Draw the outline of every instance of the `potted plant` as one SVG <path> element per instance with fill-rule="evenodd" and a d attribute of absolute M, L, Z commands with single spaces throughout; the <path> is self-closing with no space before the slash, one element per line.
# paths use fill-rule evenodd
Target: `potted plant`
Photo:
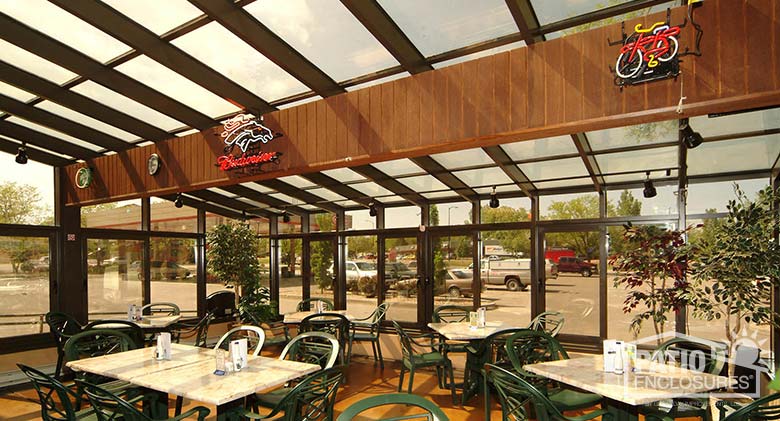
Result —
<path fill-rule="evenodd" d="M 776 231 L 780 228 L 774 207 L 780 197 L 770 186 L 760 191 L 753 202 L 735 184 L 736 200 L 731 200 L 727 207 L 729 216 L 715 224 L 711 224 L 709 231 L 698 243 L 696 259 L 690 264 L 694 285 L 688 297 L 694 317 L 710 321 L 717 320 L 722 322 L 729 350 L 728 375 L 733 378 L 735 371 L 735 360 L 740 341 L 748 324 L 762 324 L 777 325 L 777 314 L 772 311 L 770 297 L 772 287 L 780 278 L 780 247 L 774 237 Z"/>
<path fill-rule="evenodd" d="M 215 226 L 207 235 L 207 263 L 209 271 L 218 279 L 228 285 L 232 285 L 236 292 L 237 306 L 241 320 L 248 320 L 260 323 L 272 320 L 277 316 L 276 307 L 270 300 L 270 292 L 267 288 L 260 285 L 261 275 L 261 270 L 258 258 L 259 240 L 247 224 L 228 223 Z"/>
<path fill-rule="evenodd" d="M 636 312 L 629 327 L 635 337 L 639 334 L 644 321 L 648 320 L 652 322 L 657 341 L 660 345 L 670 312 L 677 312 L 686 305 L 685 297 L 688 286 L 686 279 L 687 265 L 689 250 L 685 243 L 685 231 L 669 230 L 653 225 L 633 226 L 629 224 L 624 226 L 624 243 L 621 251 L 609 260 L 617 275 L 614 279 L 614 287 L 623 287 L 628 290 L 623 309 L 627 313 Z"/>

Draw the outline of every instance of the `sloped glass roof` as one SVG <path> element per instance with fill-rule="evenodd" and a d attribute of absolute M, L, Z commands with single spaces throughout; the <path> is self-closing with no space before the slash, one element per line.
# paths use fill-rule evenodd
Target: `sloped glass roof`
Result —
<path fill-rule="evenodd" d="M 203 14 L 201 11 L 186 0 L 167 0 L 163 1 L 155 0 L 134 0 L 130 1 L 122 0 L 102 0 L 102 1 L 145 27 L 156 34 L 161 35 Z"/>

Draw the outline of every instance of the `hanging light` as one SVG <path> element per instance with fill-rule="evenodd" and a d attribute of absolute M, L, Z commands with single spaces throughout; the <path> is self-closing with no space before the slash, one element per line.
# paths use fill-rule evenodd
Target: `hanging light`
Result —
<path fill-rule="evenodd" d="M 375 201 L 374 203 L 373 201 L 369 203 L 368 210 L 369 210 L 369 214 L 371 217 L 375 217 L 377 215 L 377 211 Z"/>
<path fill-rule="evenodd" d="M 282 215 L 282 221 L 285 223 L 289 223 L 291 219 L 289 214 L 285 211 L 284 211 Z"/>
<path fill-rule="evenodd" d="M 654 186 L 652 181 L 649 176 L 651 172 L 647 171 L 646 174 L 647 178 L 644 182 L 644 186 L 643 195 L 646 198 L 651 198 L 656 196 L 657 194 L 656 188 Z"/>
<path fill-rule="evenodd" d="M 489 204 L 490 208 L 497 208 L 500 206 L 499 201 L 496 195 L 496 187 L 494 186 L 490 195 L 490 199 Z"/>
<path fill-rule="evenodd" d="M 26 150 L 25 143 L 21 143 L 23 144 L 18 148 L 17 156 L 16 154 L 15 161 L 16 163 L 24 165 L 28 162 L 28 156 Z"/>
<path fill-rule="evenodd" d="M 184 204 L 183 203 L 183 198 L 181 193 L 178 193 L 174 202 L 174 206 L 177 208 L 182 208 Z"/>
<path fill-rule="evenodd" d="M 685 123 L 684 127 L 680 129 L 684 145 L 689 149 L 695 148 L 701 144 L 704 140 L 701 134 L 693 130 L 688 123 Z"/>

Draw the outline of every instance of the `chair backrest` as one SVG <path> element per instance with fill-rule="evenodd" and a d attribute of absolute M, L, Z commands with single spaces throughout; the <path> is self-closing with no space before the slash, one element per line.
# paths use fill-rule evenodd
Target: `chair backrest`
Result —
<path fill-rule="evenodd" d="M 375 326 L 380 325 L 385 318 L 390 305 L 390 302 L 384 302 L 377 306 L 374 310 L 372 314 L 370 319 L 370 323 Z"/>
<path fill-rule="evenodd" d="M 344 410 L 336 421 L 350 421 L 364 411 L 381 406 L 383 415 L 379 418 L 371 415 L 370 419 L 380 421 L 390 421 L 411 420 L 448 421 L 449 419 L 443 411 L 433 402 L 423 397 L 417 395 L 405 393 L 392 393 L 368 397 L 354 403 Z M 413 415 L 406 415 L 408 406 L 419 408 L 426 411 L 418 415 L 417 411 L 413 411 Z M 403 415 L 390 417 L 385 414 L 393 409 L 395 406 Z"/>
<path fill-rule="evenodd" d="M 73 335 L 65 344 L 65 352 L 66 358 L 70 361 L 122 352 L 138 348 L 135 343 L 127 334 L 120 331 L 111 329 L 89 329 Z"/>
<path fill-rule="evenodd" d="M 282 399 L 267 417 L 271 418 L 284 411 L 283 421 L 316 421 L 333 419 L 333 409 L 338 389 L 343 379 L 343 372 L 341 367 L 334 367 L 310 374 L 302 380 L 288 393 Z"/>
<path fill-rule="evenodd" d="M 569 357 L 565 350 L 557 340 L 543 331 L 527 329 L 522 329 L 507 337 L 505 341 L 505 349 L 515 372 L 526 380 L 539 386 L 547 383 L 546 379 L 523 369 L 523 365 L 564 359 L 568 359 Z"/>
<path fill-rule="evenodd" d="M 337 313 L 326 313 L 314 314 L 308 316 L 303 319 L 299 325 L 298 330 L 300 332 L 319 331 L 326 332 L 334 336 L 339 342 L 342 351 L 345 349 L 349 335 L 350 322 L 344 315 Z"/>
<path fill-rule="evenodd" d="M 530 400 L 534 406 L 537 421 L 567 420 L 562 413 L 551 403 L 544 393 L 514 373 L 493 364 L 485 364 L 485 371 L 489 381 L 493 384 L 498 393 L 502 411 L 505 415 L 505 419 L 519 421 L 525 421 L 529 419 L 525 409 L 525 403 Z"/>
<path fill-rule="evenodd" d="M 563 316 L 560 312 L 550 311 L 546 311 L 536 316 L 529 324 L 528 328 L 530 329 L 543 331 L 553 337 L 557 335 L 563 327 L 565 320 Z"/>
<path fill-rule="evenodd" d="M 213 313 L 209 312 L 194 325 L 183 323 L 176 323 L 171 327 L 172 339 L 174 342 L 179 343 L 182 337 L 190 338 L 194 336 L 195 341 L 193 345 L 197 347 L 206 347 L 208 338 L 208 330 L 211 322 L 214 318 Z"/>
<path fill-rule="evenodd" d="M 84 328 L 84 330 L 101 329 L 107 329 L 120 331 L 130 337 L 138 348 L 144 347 L 145 341 L 143 330 L 139 325 L 133 322 L 125 320 L 99 320 L 88 323 Z"/>
<path fill-rule="evenodd" d="M 663 343 L 656 348 L 651 358 L 655 361 L 663 363 L 673 360 L 677 363 L 684 362 L 688 363 L 687 369 L 696 370 L 702 368 L 702 372 L 718 375 L 722 372 L 726 362 L 727 345 L 718 343 L 697 341 L 692 338 L 674 338 Z M 703 367 L 697 367 L 698 363 L 698 356 L 704 357 L 704 362 Z M 685 357 L 681 354 L 684 352 L 690 353 Z"/>
<path fill-rule="evenodd" d="M 478 359 L 473 366 L 480 367 L 485 363 L 490 363 L 502 366 L 507 366 L 511 365 L 510 359 L 506 349 L 507 338 L 519 332 L 528 330 L 524 328 L 513 328 L 495 332 L 487 336 L 480 344 L 475 355 L 469 354 L 469 358 L 476 358 Z"/>
<path fill-rule="evenodd" d="M 744 421 L 755 420 L 768 421 L 780 419 L 780 404 L 770 405 L 770 403 L 780 400 L 780 393 L 774 393 L 754 401 L 749 404 L 744 406 L 722 419 L 722 421 Z"/>
<path fill-rule="evenodd" d="M 415 353 L 414 348 L 412 344 L 412 340 L 402 327 L 394 320 L 392 322 L 395 329 L 399 337 L 400 342 L 401 346 L 402 354 L 404 360 L 410 360 Z"/>
<path fill-rule="evenodd" d="M 241 339 L 247 339 L 248 351 L 251 355 L 255 356 L 259 355 L 265 340 L 265 333 L 262 328 L 255 326 L 247 325 L 243 325 L 231 329 L 222 336 L 213 349 L 216 350 L 221 348 L 227 350 L 231 341 Z"/>
<path fill-rule="evenodd" d="M 434 308 L 432 320 L 436 323 L 444 323 L 465 322 L 469 321 L 469 315 L 471 311 L 470 307 L 451 305 L 445 305 Z"/>
<path fill-rule="evenodd" d="M 152 419 L 141 412 L 132 404 L 111 392 L 93 384 L 77 379 L 76 383 L 84 390 L 97 416 L 98 421 L 116 421 L 120 420 L 137 421 L 148 421 Z"/>
<path fill-rule="evenodd" d="M 328 311 L 334 310 L 335 306 L 332 300 L 325 298 L 311 298 L 300 301 L 297 306 L 297 311 L 301 312 L 308 311 L 312 311 L 317 307 L 315 307 L 317 302 L 322 302 L 323 310 Z"/>
<path fill-rule="evenodd" d="M 57 344 L 58 348 L 64 345 L 64 344 L 72 335 L 81 331 L 83 327 L 75 318 L 68 314 L 60 312 L 48 312 L 45 316 L 45 321 L 49 326 L 51 334 L 53 335 Z"/>
<path fill-rule="evenodd" d="M 41 418 L 45 421 L 63 421 L 76 419 L 75 410 L 71 401 L 72 394 L 66 386 L 52 377 L 47 375 L 40 371 L 22 364 L 16 364 L 19 368 L 30 380 L 34 388 L 38 395 L 41 406 Z"/>
<path fill-rule="evenodd" d="M 285 346 L 280 355 L 279 360 L 289 360 L 317 364 L 324 369 L 333 367 L 339 354 L 340 345 L 337 339 L 332 335 L 326 332 L 314 331 L 302 333 L 295 337 Z"/>
<path fill-rule="evenodd" d="M 142 314 L 145 315 L 173 316 L 180 315 L 181 312 L 179 307 L 177 304 L 169 302 L 158 302 L 144 305 L 141 309 Z"/>

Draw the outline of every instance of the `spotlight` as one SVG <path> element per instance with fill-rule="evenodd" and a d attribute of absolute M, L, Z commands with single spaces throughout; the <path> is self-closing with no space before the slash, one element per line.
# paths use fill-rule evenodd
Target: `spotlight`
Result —
<path fill-rule="evenodd" d="M 490 199 L 489 204 L 490 208 L 497 208 L 500 206 L 499 201 L 496 195 L 496 187 L 494 186 L 491 194 L 490 195 Z"/>
<path fill-rule="evenodd" d="M 651 198 L 657 196 L 657 192 L 650 177 L 649 178 L 650 173 L 648 170 L 646 173 L 647 177 L 644 183 L 643 197 L 647 198 Z"/>
<path fill-rule="evenodd" d="M 178 193 L 174 202 L 174 206 L 177 208 L 182 208 L 183 206 L 183 198 L 181 193 Z"/>
<path fill-rule="evenodd" d="M 688 149 L 692 149 L 697 147 L 703 142 L 703 138 L 700 133 L 693 131 L 691 127 L 686 123 L 684 127 L 680 129 L 682 135 L 682 139 L 684 144 Z"/>
<path fill-rule="evenodd" d="M 375 203 L 373 201 L 369 203 L 368 211 L 369 209 L 369 214 L 371 217 L 375 217 L 377 215 L 377 211 Z"/>
<path fill-rule="evenodd" d="M 22 143 L 22 146 L 19 147 L 18 150 L 17 154 L 15 158 L 15 162 L 19 164 L 26 164 L 28 161 L 28 156 L 26 150 L 25 143 Z"/>
<path fill-rule="evenodd" d="M 291 219 L 289 214 L 285 211 L 282 215 L 282 221 L 285 223 L 289 223 Z"/>

